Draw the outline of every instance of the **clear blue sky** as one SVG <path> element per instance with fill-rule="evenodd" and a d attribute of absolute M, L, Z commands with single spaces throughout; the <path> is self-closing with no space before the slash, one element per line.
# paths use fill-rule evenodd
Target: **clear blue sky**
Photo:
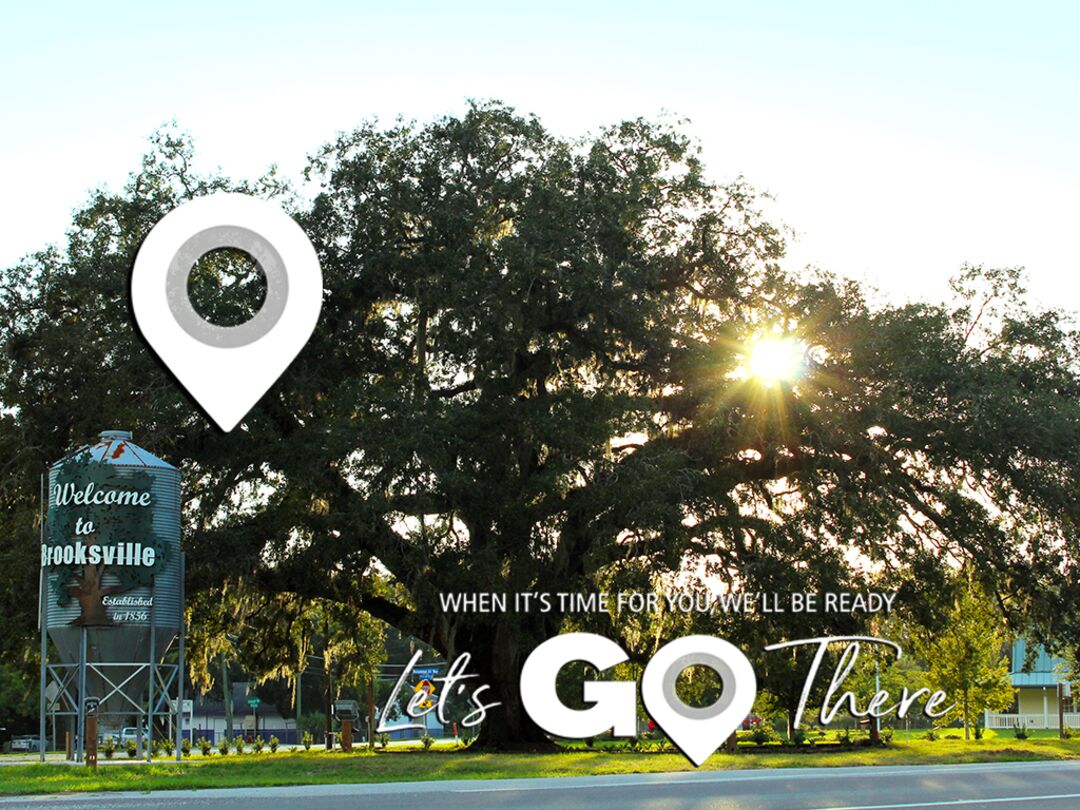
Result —
<path fill-rule="evenodd" d="M 801 234 L 790 255 L 794 265 L 812 263 L 871 281 L 891 296 L 940 296 L 944 278 L 965 261 L 1029 266 L 1033 291 L 1043 300 L 1080 310 L 1080 264 L 1074 246 L 1080 186 L 1080 6 L 1039 4 L 795 3 L 536 3 L 523 10 L 510 3 L 300 4 L 191 2 L 184 4 L 115 3 L 25 4 L 5 11 L 0 29 L 0 170 L 6 193 L 0 203 L 0 267 L 62 236 L 72 211 L 95 185 L 119 188 L 137 164 L 149 132 L 172 117 L 195 135 L 203 167 L 253 177 L 275 162 L 295 177 L 309 151 L 370 115 L 427 118 L 461 110 L 465 98 L 498 98 L 533 113 L 560 134 L 574 135 L 618 119 L 667 111 L 690 118 L 714 178 L 745 177 L 778 197 L 771 213 Z"/>

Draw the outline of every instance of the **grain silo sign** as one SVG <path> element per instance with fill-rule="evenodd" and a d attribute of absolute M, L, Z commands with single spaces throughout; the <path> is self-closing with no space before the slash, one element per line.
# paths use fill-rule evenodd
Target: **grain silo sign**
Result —
<path fill-rule="evenodd" d="M 167 563 L 169 545 L 155 533 L 153 517 L 154 506 L 153 481 L 149 474 L 129 471 L 120 474 L 114 466 L 94 460 L 88 452 L 70 457 L 57 466 L 50 482 L 46 541 L 41 547 L 41 565 L 50 572 L 50 595 L 58 607 L 67 607 L 76 599 L 80 610 L 71 625 L 98 626 L 130 621 L 145 621 L 147 612 L 152 605 L 152 596 L 126 597 L 119 595 L 150 583 L 153 575 Z"/>

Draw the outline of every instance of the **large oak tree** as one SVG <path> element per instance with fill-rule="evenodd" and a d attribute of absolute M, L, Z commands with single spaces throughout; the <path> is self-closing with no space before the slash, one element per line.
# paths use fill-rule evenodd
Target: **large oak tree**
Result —
<path fill-rule="evenodd" d="M 1025 309 L 1016 272 L 966 270 L 951 306 L 872 304 L 856 284 L 781 270 L 782 234 L 761 217 L 747 185 L 710 183 L 693 144 L 678 127 L 637 119 L 575 141 L 555 137 L 536 120 L 490 102 L 426 125 L 363 126 L 327 145 L 310 160 L 311 203 L 294 198 L 272 176 L 247 187 L 195 174 L 188 141 L 163 134 L 123 193 L 98 192 L 75 216 L 66 247 L 36 254 L 5 273 L 0 300 L 3 551 L 19 564 L 4 569 L 7 645 L 31 633 L 34 574 L 32 523 L 41 467 L 104 427 L 130 427 L 139 441 L 184 469 L 190 587 L 199 590 L 233 578 L 246 587 L 352 604 L 430 642 L 448 656 L 467 650 L 502 704 L 481 738 L 494 747 L 540 743 L 544 737 L 520 710 L 516 678 L 525 654 L 562 625 L 559 612 L 478 616 L 443 613 L 439 593 L 483 591 L 576 591 L 619 582 L 619 570 L 675 571 L 694 558 L 735 587 L 857 582 L 868 565 L 898 586 L 911 610 L 927 609 L 951 564 L 970 558 L 1008 615 L 1054 634 L 1077 602 L 1076 477 L 1080 446 L 1076 336 L 1057 313 Z M 180 201 L 227 187 L 284 199 L 317 247 L 326 286 L 321 322 L 306 349 L 238 428 L 226 436 L 210 425 L 138 337 L 129 312 L 126 292 L 133 256 L 149 228 Z M 768 382 L 747 373 L 746 359 L 755 338 L 787 334 L 806 355 L 799 377 Z M 190 288 L 202 313 L 232 317 L 209 283 Z M 217 276 L 225 284 L 235 267 L 224 261 Z"/>

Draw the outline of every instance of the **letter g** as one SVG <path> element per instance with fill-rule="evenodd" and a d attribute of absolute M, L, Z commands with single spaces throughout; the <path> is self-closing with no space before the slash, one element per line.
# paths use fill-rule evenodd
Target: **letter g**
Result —
<path fill-rule="evenodd" d="M 636 729 L 636 685 L 631 682 L 609 682 L 587 681 L 583 684 L 583 700 L 596 704 L 585 710 L 570 710 L 560 701 L 555 688 L 558 674 L 564 665 L 573 661 L 583 661 L 603 671 L 628 659 L 621 646 L 606 638 L 592 633 L 568 633 L 551 638 L 536 647 L 526 660 L 521 672 L 520 687 L 523 706 L 534 722 L 550 734 L 571 738 L 585 738 L 613 729 L 615 736 L 634 736 Z"/>

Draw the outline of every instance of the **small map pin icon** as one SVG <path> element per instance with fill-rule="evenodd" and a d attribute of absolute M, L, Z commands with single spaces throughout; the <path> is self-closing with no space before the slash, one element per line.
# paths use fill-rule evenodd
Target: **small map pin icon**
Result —
<path fill-rule="evenodd" d="M 170 212 L 150 230 L 136 257 L 131 284 L 132 305 L 139 328 L 155 352 L 218 426 L 227 433 L 232 430 L 282 374 L 310 338 L 318 320 L 322 302 L 322 276 L 315 250 L 301 228 L 277 204 L 242 194 L 220 193 L 191 200 Z M 220 327 L 203 319 L 192 306 L 187 293 L 187 280 L 196 262 L 207 253 L 218 248 L 236 248 L 250 254 L 264 274 L 267 285 L 266 297 L 257 315 L 239 326 Z"/>
<path fill-rule="evenodd" d="M 679 638 L 662 647 L 650 661 L 642 676 L 641 694 L 646 710 L 667 735 L 695 765 L 700 766 L 739 726 L 752 708 L 757 692 L 756 677 L 751 663 L 739 649 L 727 641 L 711 636 L 695 635 Z M 699 708 L 688 706 L 680 700 L 676 692 L 677 679 L 684 670 L 694 666 L 704 666 L 714 670 L 720 677 L 723 687 L 720 697 L 713 705 Z"/>

